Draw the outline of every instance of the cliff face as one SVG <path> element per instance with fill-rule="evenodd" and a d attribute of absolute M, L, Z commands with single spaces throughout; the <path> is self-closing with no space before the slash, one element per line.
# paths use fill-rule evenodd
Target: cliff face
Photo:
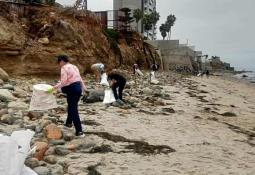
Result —
<path fill-rule="evenodd" d="M 160 63 L 159 59 L 154 49 L 149 45 L 143 43 L 139 35 L 133 33 L 127 43 L 125 34 L 120 36 L 114 48 L 112 43 L 105 33 L 103 28 L 94 16 L 90 12 L 85 16 L 73 15 L 72 10 L 67 10 L 45 7 L 17 6 L 1 3 L 0 16 L 0 66 L 12 75 L 51 75 L 58 74 L 59 70 L 56 63 L 55 56 L 63 53 L 67 54 L 72 58 L 72 62 L 78 66 L 83 73 L 90 72 L 90 65 L 97 62 L 104 62 L 109 69 L 121 66 L 130 66 L 136 62 L 146 69 L 152 62 Z"/>

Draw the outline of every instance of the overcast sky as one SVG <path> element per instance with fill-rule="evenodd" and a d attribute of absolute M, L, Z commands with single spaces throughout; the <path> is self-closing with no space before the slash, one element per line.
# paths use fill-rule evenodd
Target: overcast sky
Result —
<path fill-rule="evenodd" d="M 231 63 L 237 67 L 255 70 L 255 24 L 254 20 L 255 14 L 255 0 L 157 0 L 157 10 L 160 14 L 161 18 L 158 24 L 159 25 L 165 21 L 167 15 L 174 14 L 177 18 L 176 24 L 173 28 L 172 39 L 179 39 L 181 43 L 187 43 L 187 39 L 190 45 L 195 45 L 197 50 L 202 50 L 204 54 L 221 56 L 223 60 Z M 107 10 L 112 9 L 112 0 L 88 0 L 88 9 L 92 10 Z M 57 0 L 58 2 L 66 4 L 73 4 L 75 0 Z M 157 38 L 161 39 L 160 33 Z"/>

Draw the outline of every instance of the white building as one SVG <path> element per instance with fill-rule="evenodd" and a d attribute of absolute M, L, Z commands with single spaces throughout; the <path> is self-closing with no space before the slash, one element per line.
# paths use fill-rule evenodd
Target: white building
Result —
<path fill-rule="evenodd" d="M 145 14 L 147 13 L 151 13 L 154 11 L 156 11 L 156 0 L 114 0 L 113 3 L 113 8 L 114 10 L 118 10 L 122 8 L 128 8 L 132 10 L 132 14 L 134 9 L 141 9 Z M 143 25 L 141 19 L 138 24 L 138 30 L 139 32 L 144 34 L 144 36 L 148 36 L 144 33 Z M 149 39 L 155 39 L 156 35 L 156 30 L 155 28 L 149 32 Z M 135 30 L 137 29 L 137 25 L 135 21 L 131 24 L 132 29 Z M 117 20 L 116 18 L 115 20 Z"/>

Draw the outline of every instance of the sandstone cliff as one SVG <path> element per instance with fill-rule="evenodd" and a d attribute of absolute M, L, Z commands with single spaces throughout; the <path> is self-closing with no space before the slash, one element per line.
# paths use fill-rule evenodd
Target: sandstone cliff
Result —
<path fill-rule="evenodd" d="M 120 35 L 117 42 L 113 43 L 109 37 L 105 34 L 105 30 L 95 16 L 91 12 L 84 16 L 74 15 L 70 9 L 58 9 L 54 7 L 35 7 L 0 3 L 0 66 L 12 75 L 53 75 L 59 73 L 55 58 L 56 55 L 65 53 L 72 57 L 72 62 L 78 66 L 83 73 L 90 72 L 90 65 L 98 61 L 105 63 L 109 69 L 121 66 L 130 66 L 136 62 L 146 69 L 152 62 L 160 63 L 153 47 L 144 43 L 138 34 L 134 33 L 127 39 L 126 35 Z"/>

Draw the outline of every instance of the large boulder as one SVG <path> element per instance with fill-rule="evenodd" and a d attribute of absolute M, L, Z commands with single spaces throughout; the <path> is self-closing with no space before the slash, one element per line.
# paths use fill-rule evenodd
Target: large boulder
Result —
<path fill-rule="evenodd" d="M 46 36 L 45 38 L 41 38 L 37 41 L 42 44 L 47 45 L 50 43 L 48 38 Z"/>
<path fill-rule="evenodd" d="M 8 81 L 9 79 L 9 75 L 5 72 L 7 71 L 4 71 L 1 67 L 0 70 L 0 79 L 2 79 L 4 81 Z"/>
<path fill-rule="evenodd" d="M 62 133 L 60 128 L 55 124 L 52 123 L 50 124 L 47 126 L 46 126 L 45 130 L 45 134 L 47 139 L 51 140 L 54 139 L 52 140 L 57 140 L 62 138 Z"/>
<path fill-rule="evenodd" d="M 11 101 L 16 100 L 16 99 L 9 90 L 5 89 L 0 89 L 0 101 Z"/>
<path fill-rule="evenodd" d="M 95 90 L 90 90 L 88 93 L 88 95 L 84 95 L 82 99 L 83 102 L 85 103 L 89 103 L 102 102 L 104 98 L 104 89 L 99 89 Z"/>
<path fill-rule="evenodd" d="M 36 154 L 33 156 L 40 161 L 44 159 L 45 152 L 47 151 L 48 147 L 48 143 L 44 142 L 37 142 L 33 145 L 36 146 Z"/>
<path fill-rule="evenodd" d="M 34 168 L 39 166 L 39 160 L 36 158 L 28 158 L 27 160 L 26 158 L 25 165 L 33 169 Z"/>
<path fill-rule="evenodd" d="M 33 170 L 39 175 L 50 175 L 51 173 L 50 174 L 50 169 L 46 167 L 42 166 L 38 166 L 40 167 L 37 167 Z"/>
<path fill-rule="evenodd" d="M 0 119 L 2 119 L 0 121 L 3 123 L 10 125 L 12 125 L 14 123 L 15 119 L 12 115 L 8 114 L 3 114 L 5 115 L 2 115 Z"/>
<path fill-rule="evenodd" d="M 62 166 L 57 164 L 55 165 L 50 166 L 51 172 L 52 175 L 63 175 L 64 174 L 64 170 Z"/>
<path fill-rule="evenodd" d="M 8 104 L 8 108 L 10 108 L 18 110 L 20 109 L 21 110 L 28 109 L 28 105 L 26 103 L 17 101 L 13 101 Z"/>
<path fill-rule="evenodd" d="M 153 90 L 148 87 L 144 87 L 146 88 L 142 89 L 144 95 L 149 96 L 151 96 L 153 94 Z"/>

